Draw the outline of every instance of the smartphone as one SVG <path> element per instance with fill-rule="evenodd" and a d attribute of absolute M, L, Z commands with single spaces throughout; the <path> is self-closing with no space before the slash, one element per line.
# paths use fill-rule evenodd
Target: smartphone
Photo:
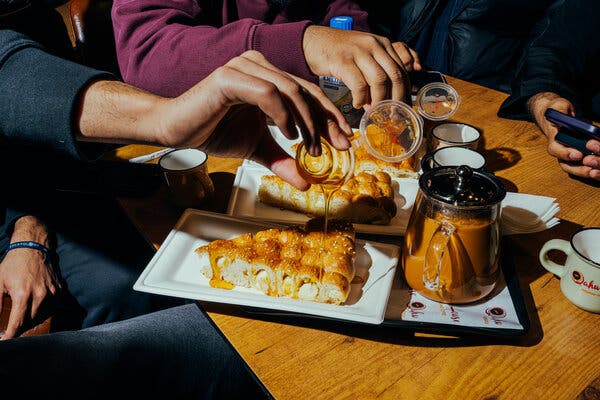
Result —
<path fill-rule="evenodd" d="M 555 138 L 555 140 L 566 146 L 577 149 L 585 155 L 596 154 L 585 147 L 588 140 L 593 139 L 600 140 L 600 128 L 586 122 L 582 120 L 551 108 L 548 108 L 544 114 L 547 120 L 559 126 L 559 130 Z"/>
<path fill-rule="evenodd" d="M 411 87 L 412 100 L 416 102 L 416 96 L 418 91 L 424 86 L 430 83 L 439 82 L 446 83 L 446 79 L 444 78 L 443 74 L 437 71 L 413 71 L 410 73 L 410 77 L 412 88 Z"/>

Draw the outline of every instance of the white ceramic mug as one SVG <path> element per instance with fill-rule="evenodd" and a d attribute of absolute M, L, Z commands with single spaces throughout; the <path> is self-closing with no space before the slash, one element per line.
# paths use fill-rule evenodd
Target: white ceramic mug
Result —
<path fill-rule="evenodd" d="M 431 134 L 430 143 L 430 150 L 434 150 L 445 147 L 454 146 L 469 147 L 467 148 L 476 149 L 481 135 L 477 129 L 469 125 L 461 123 L 445 123 L 435 127 Z"/>
<path fill-rule="evenodd" d="M 450 147 L 444 147 L 437 150 L 432 153 L 428 153 L 424 155 L 421 161 L 421 167 L 424 172 L 436 167 L 442 167 L 467 165 L 473 169 L 482 169 L 485 165 L 485 158 L 479 153 L 471 149 L 458 146 L 452 146 Z"/>
<path fill-rule="evenodd" d="M 208 199 L 212 197 L 215 189 L 212 181 L 208 173 L 207 164 L 208 155 L 199 149 L 180 149 L 171 151 L 160 158 L 159 164 L 164 174 L 169 190 L 170 199 L 175 205 L 183 207 L 194 207 L 198 206 Z"/>
<path fill-rule="evenodd" d="M 545 243 L 539 254 L 540 263 L 549 271 L 558 276 L 561 280 L 560 286 L 564 295 L 577 306 L 585 310 L 596 313 L 600 313 L 600 228 L 584 228 L 574 233 L 570 241 L 559 239 L 553 239 Z M 564 265 L 558 264 L 549 259 L 548 254 L 549 250 L 559 250 L 567 255 Z"/>

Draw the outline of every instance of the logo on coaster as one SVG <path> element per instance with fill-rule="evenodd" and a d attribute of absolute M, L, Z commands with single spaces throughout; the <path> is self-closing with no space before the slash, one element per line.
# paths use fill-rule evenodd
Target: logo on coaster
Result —
<path fill-rule="evenodd" d="M 408 311 L 410 312 L 411 318 L 418 318 L 420 314 L 421 315 L 426 313 L 424 311 L 427 306 L 423 303 L 418 301 L 408 302 L 407 307 Z"/>
<path fill-rule="evenodd" d="M 496 325 L 502 325 L 502 321 L 501 320 L 506 317 L 506 310 L 501 307 L 490 307 L 485 310 L 485 312 L 492 320 Z"/>

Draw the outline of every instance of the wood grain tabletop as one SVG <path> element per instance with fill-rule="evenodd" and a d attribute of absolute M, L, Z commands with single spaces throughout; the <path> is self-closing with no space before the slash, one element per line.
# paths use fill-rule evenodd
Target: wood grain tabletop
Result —
<path fill-rule="evenodd" d="M 539 250 L 546 241 L 555 238 L 567 239 L 580 227 L 600 226 L 600 190 L 598 184 L 572 178 L 561 170 L 556 160 L 546 153 L 546 139 L 532 123 L 498 118 L 496 113 L 506 94 L 456 79 L 447 78 L 463 98 L 460 108 L 451 121 L 469 123 L 483 132 L 479 150 L 486 157 L 487 165 L 502 181 L 508 191 L 555 197 L 560 206 L 560 224 L 543 232 L 505 237 L 505 245 L 511 252 L 531 326 L 526 334 L 514 337 L 492 337 L 483 335 L 447 336 L 399 328 L 345 323 L 308 318 L 290 318 L 251 314 L 237 307 L 203 303 L 212 319 L 276 399 L 577 399 L 600 399 L 600 315 L 587 312 L 574 306 L 560 293 L 560 280 L 544 269 L 538 260 Z M 120 198 L 121 203 L 133 220 L 158 248 L 183 211 L 167 204 L 165 187 L 154 195 L 146 198 Z M 209 169 L 216 187 L 217 198 L 200 208 L 220 212 L 225 212 L 236 170 L 242 160 L 209 157 Z M 157 150 L 150 146 L 130 145 L 117 150 L 117 158 L 129 158 Z"/>

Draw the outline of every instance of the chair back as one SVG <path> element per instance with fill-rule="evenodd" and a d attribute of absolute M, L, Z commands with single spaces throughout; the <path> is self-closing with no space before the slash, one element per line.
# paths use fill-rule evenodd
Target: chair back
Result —
<path fill-rule="evenodd" d="M 34 321 L 30 326 L 26 327 L 26 329 L 20 336 L 26 337 L 27 336 L 34 336 L 49 333 L 52 326 L 52 316 L 48 316 L 50 317 L 40 319 L 42 321 Z M 12 307 L 11 297 L 3 293 L 2 309 L 0 312 L 0 337 L 5 333 L 8 323 L 10 314 Z"/>

